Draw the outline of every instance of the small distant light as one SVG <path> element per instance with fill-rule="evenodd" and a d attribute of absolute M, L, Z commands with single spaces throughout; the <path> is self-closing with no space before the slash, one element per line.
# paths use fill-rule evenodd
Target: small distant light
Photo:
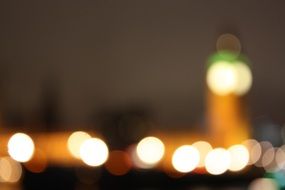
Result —
<path fill-rule="evenodd" d="M 165 149 L 164 145 L 161 140 L 155 137 L 146 137 L 139 142 L 137 146 L 136 151 L 138 157 L 144 164 L 152 166 L 156 164 L 162 159 L 164 155 Z"/>
<path fill-rule="evenodd" d="M 105 163 L 108 158 L 109 152 L 108 148 L 104 141 L 100 140 L 102 139 L 95 138 L 92 138 L 85 140 L 82 144 L 80 148 L 80 157 L 84 163 L 90 166 L 99 166 Z"/>
<path fill-rule="evenodd" d="M 208 142 L 204 141 L 197 141 L 199 142 L 195 142 L 195 143 L 191 145 L 196 148 L 197 148 L 197 149 L 199 152 L 200 157 L 200 161 L 198 165 L 198 167 L 204 167 L 205 165 L 205 159 L 207 155 L 212 149 L 212 147 Z"/>
<path fill-rule="evenodd" d="M 265 178 L 260 178 L 256 179 L 250 183 L 248 190 L 278 190 L 279 188 L 278 189 L 278 185 L 273 179 Z"/>
<path fill-rule="evenodd" d="M 216 148 L 214 149 L 208 153 L 207 157 L 206 155 L 205 165 L 207 172 L 213 175 L 218 175 L 222 174 L 228 170 L 230 166 L 231 159 L 230 154 L 226 149 L 222 148 Z"/>
<path fill-rule="evenodd" d="M 247 148 L 243 145 L 232 145 L 228 150 L 230 154 L 231 158 L 231 163 L 229 169 L 231 171 L 239 171 L 245 168 L 247 165 L 249 161 L 249 153 Z"/>
<path fill-rule="evenodd" d="M 250 157 L 248 164 L 248 165 L 252 165 L 256 163 L 260 158 L 262 153 L 262 149 L 261 146 L 258 141 L 257 141 L 253 139 L 249 139 L 245 141 L 242 144 L 246 146 L 249 152 L 249 159 Z"/>
<path fill-rule="evenodd" d="M 222 34 L 217 40 L 216 47 L 218 52 L 219 51 L 223 51 L 225 50 L 235 52 L 237 54 L 239 54 L 241 51 L 241 45 L 240 41 L 236 36 L 232 34 L 226 33 L 227 34 Z"/>
<path fill-rule="evenodd" d="M 4 158 L 0 158 L 0 182 L 13 183 L 15 183 L 19 181 L 22 175 L 22 168 L 20 164 L 14 160 L 9 157 L 2 157 Z"/>
<path fill-rule="evenodd" d="M 195 169 L 198 166 L 200 159 L 199 151 L 193 146 L 187 145 L 183 145 L 175 150 L 172 157 L 172 164 L 174 168 L 178 171 L 182 173 L 186 173 L 191 171 Z"/>
<path fill-rule="evenodd" d="M 84 141 L 91 138 L 91 137 L 88 133 L 81 131 L 76 131 L 71 134 L 68 139 L 67 144 L 68 149 L 72 156 L 78 159 L 80 159 L 80 147 Z"/>
<path fill-rule="evenodd" d="M 8 144 L 8 152 L 11 157 L 15 160 L 21 162 L 25 162 L 29 161 L 32 157 L 34 152 L 34 143 L 32 139 L 27 135 L 23 133 L 16 133 L 9 139 Z"/>

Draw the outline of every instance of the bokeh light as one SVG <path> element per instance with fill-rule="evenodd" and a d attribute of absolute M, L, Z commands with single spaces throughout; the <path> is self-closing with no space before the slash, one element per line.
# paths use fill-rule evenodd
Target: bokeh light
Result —
<path fill-rule="evenodd" d="M 258 141 L 257 141 L 253 139 L 249 139 L 245 141 L 242 144 L 246 146 L 249 152 L 249 159 L 250 157 L 248 164 L 248 165 L 252 165 L 256 163 L 260 158 L 262 153 L 262 149 L 261 146 Z"/>
<path fill-rule="evenodd" d="M 90 166 L 99 166 L 105 163 L 108 158 L 109 152 L 107 145 L 106 146 L 105 142 L 98 138 L 91 138 L 86 140 L 82 143 L 82 144 L 80 148 L 80 157 L 84 163 Z"/>
<path fill-rule="evenodd" d="M 207 82 L 208 86 L 215 94 L 222 95 L 222 96 L 225 95 L 232 93 L 234 91 L 236 83 L 236 74 L 233 65 L 225 61 L 221 61 L 212 65 L 209 69 L 207 73 Z"/>
<path fill-rule="evenodd" d="M 4 157 L 0 158 L 0 182 L 13 183 L 15 183 L 19 181 L 22 175 L 22 166 L 17 162 L 9 157 Z"/>
<path fill-rule="evenodd" d="M 239 63 L 235 63 L 234 66 L 237 79 L 236 82 L 234 91 L 236 95 L 243 95 L 247 93 L 251 87 L 252 85 L 252 74 L 250 69 L 248 65 L 241 62 L 237 62 Z"/>
<path fill-rule="evenodd" d="M 88 133 L 81 131 L 76 131 L 71 134 L 68 139 L 67 144 L 68 149 L 72 156 L 78 159 L 80 159 L 80 147 L 84 141 L 91 138 L 91 137 Z"/>
<path fill-rule="evenodd" d="M 189 145 L 183 145 L 175 150 L 172 157 L 172 164 L 174 168 L 178 171 L 182 173 L 186 173 L 191 171 L 195 169 L 198 166 L 200 159 L 199 151 L 194 147 Z"/>
<path fill-rule="evenodd" d="M 217 40 L 216 45 L 217 51 L 220 51 L 227 50 L 235 53 L 238 54 L 241 52 L 241 45 L 240 41 L 236 36 L 232 34 L 227 33 L 225 34 L 220 35 L 218 39 Z"/>
<path fill-rule="evenodd" d="M 243 145 L 232 145 L 228 150 L 228 151 L 230 154 L 230 160 L 231 162 L 229 168 L 230 171 L 239 171 L 245 168 L 247 165 L 249 161 L 249 153 L 247 148 Z"/>
<path fill-rule="evenodd" d="M 23 133 L 16 133 L 9 139 L 8 144 L 8 152 L 11 157 L 15 160 L 21 162 L 25 162 L 29 161 L 32 157 L 34 152 L 34 148 L 35 148 L 33 140 L 27 135 Z"/>
<path fill-rule="evenodd" d="M 269 161 L 269 164 L 272 160 L 272 157 L 269 155 L 264 158 L 264 156 L 265 152 L 269 149 L 273 149 L 273 147 L 271 143 L 267 141 L 263 141 L 259 143 L 259 144 L 261 148 L 261 153 L 260 157 L 256 163 L 254 165 L 258 167 L 264 167 L 264 164 L 267 164 Z"/>
<path fill-rule="evenodd" d="M 32 159 L 25 163 L 24 164 L 25 168 L 31 172 L 36 173 L 40 173 L 44 171 L 47 167 L 48 163 L 46 153 L 44 152 L 40 149 L 36 148 L 33 156 Z"/>
<path fill-rule="evenodd" d="M 275 164 L 275 150 L 272 146 L 271 148 L 267 149 L 264 153 L 262 157 L 262 161 L 261 159 L 262 165 L 266 171 L 270 171 L 274 170 L 276 165 Z"/>
<path fill-rule="evenodd" d="M 112 174 L 118 176 L 120 176 L 126 174 L 130 170 L 132 166 L 130 157 L 127 153 L 123 151 L 116 150 L 111 152 L 110 152 L 108 160 L 105 165 L 106 169 Z"/>
<path fill-rule="evenodd" d="M 227 95 L 233 93 L 237 95 L 243 95 L 248 92 L 252 84 L 252 76 L 251 71 L 248 65 L 242 62 L 238 61 L 231 62 L 225 61 L 219 61 L 211 65 L 207 73 L 207 83 L 209 87 L 214 93 L 222 96 Z"/>
<path fill-rule="evenodd" d="M 279 188 L 278 189 L 278 185 L 273 179 L 265 178 L 258 178 L 251 182 L 251 183 L 248 188 L 248 190 L 278 190 Z"/>
<path fill-rule="evenodd" d="M 283 146 L 277 149 L 275 157 L 275 161 L 277 165 L 279 170 L 284 169 L 285 169 L 285 145 L 283 145 Z"/>
<path fill-rule="evenodd" d="M 198 166 L 199 167 L 204 167 L 205 165 L 205 159 L 207 155 L 212 149 L 211 143 L 210 145 L 208 142 L 204 141 L 199 141 L 192 144 L 192 146 L 196 148 L 199 151 L 200 159 Z"/>
<path fill-rule="evenodd" d="M 158 163 L 163 157 L 164 156 L 165 148 L 163 142 L 159 139 L 155 137 L 146 137 L 139 142 L 137 146 L 136 151 L 138 158 L 144 163 L 148 165 L 154 165 Z"/>
<path fill-rule="evenodd" d="M 207 172 L 213 175 L 218 175 L 222 174 L 228 170 L 230 166 L 231 160 L 230 154 L 226 149 L 222 148 L 216 148 L 214 149 L 208 153 L 207 157 L 206 155 L 205 165 Z"/>

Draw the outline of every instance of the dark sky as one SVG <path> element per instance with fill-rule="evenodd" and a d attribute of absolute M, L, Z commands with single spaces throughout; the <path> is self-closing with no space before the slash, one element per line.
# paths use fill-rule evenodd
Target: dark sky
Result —
<path fill-rule="evenodd" d="M 253 87 L 247 98 L 252 118 L 266 116 L 280 123 L 285 122 L 285 21 L 285 4 L 283 0 L 276 1 L 246 0 L 233 1 L 223 0 L 212 1 L 154 0 L 129 1 L 119 0 L 95 0 L 17 1 L 0 1 L 1 28 L 0 35 L 0 54 L 1 110 L 5 113 L 12 113 L 28 119 L 32 115 L 36 115 L 42 108 L 46 99 L 43 95 L 49 90 L 57 102 L 57 113 L 61 120 L 71 122 L 89 122 L 91 118 L 102 110 L 123 110 L 132 107 L 142 107 L 151 113 L 154 119 L 163 124 L 172 125 L 181 125 L 201 122 L 205 109 L 205 63 L 209 55 L 215 51 L 216 37 L 225 32 L 235 33 L 241 39 L 243 51 L 251 60 L 254 80 Z"/>

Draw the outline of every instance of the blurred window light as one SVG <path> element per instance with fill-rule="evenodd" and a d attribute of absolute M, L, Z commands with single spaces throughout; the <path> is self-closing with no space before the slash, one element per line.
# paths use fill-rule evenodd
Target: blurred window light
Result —
<path fill-rule="evenodd" d="M 159 139 L 155 137 L 146 137 L 139 142 L 136 148 L 136 152 L 138 157 L 144 164 L 152 166 L 156 164 L 163 158 L 165 150 L 165 147 L 162 141 Z"/>
<path fill-rule="evenodd" d="M 213 175 L 219 175 L 224 173 L 229 169 L 231 161 L 230 159 L 231 159 L 230 153 L 225 149 L 223 148 L 216 148 L 214 149 L 208 153 L 207 157 L 206 155 L 205 165 L 207 172 Z"/>
<path fill-rule="evenodd" d="M 15 160 L 21 162 L 26 162 L 30 160 L 32 158 L 34 151 L 35 148 L 33 140 L 27 135 L 23 133 L 16 133 L 9 139 L 8 144 L 8 152 L 11 157 Z"/>
<path fill-rule="evenodd" d="M 80 159 L 80 147 L 84 141 L 91 138 L 91 137 L 88 133 L 81 131 L 76 131 L 71 134 L 68 139 L 67 144 L 68 149 L 72 156 L 78 159 Z"/>
<path fill-rule="evenodd" d="M 172 157 L 172 164 L 174 168 L 178 171 L 182 173 L 186 173 L 191 171 L 195 169 L 199 164 L 200 158 L 199 151 L 193 146 L 187 145 L 183 145 L 175 150 Z"/>
<path fill-rule="evenodd" d="M 0 158 L 0 182 L 13 183 L 15 183 L 19 181 L 22 175 L 22 166 L 17 162 L 9 157 L 4 157 Z"/>
<path fill-rule="evenodd" d="M 231 158 L 230 159 L 231 161 L 229 169 L 231 171 L 239 171 L 245 168 L 247 165 L 249 161 L 249 153 L 247 148 L 243 145 L 232 145 L 228 150 L 230 154 Z"/>
<path fill-rule="evenodd" d="M 204 167 L 205 165 L 205 159 L 207 155 L 212 149 L 212 148 L 211 144 L 205 141 L 199 141 L 192 144 L 192 146 L 196 148 L 199 151 L 200 159 L 198 166 L 199 167 Z"/>
<path fill-rule="evenodd" d="M 248 188 L 248 190 L 277 190 L 279 189 L 278 185 L 273 179 L 265 178 L 258 178 L 251 182 Z"/>
<path fill-rule="evenodd" d="M 99 166 L 103 164 L 107 161 L 109 155 L 109 151 L 107 146 L 105 143 L 105 142 L 98 138 L 92 138 L 85 140 L 82 144 L 80 148 L 80 157 L 84 163 L 90 166 Z"/>

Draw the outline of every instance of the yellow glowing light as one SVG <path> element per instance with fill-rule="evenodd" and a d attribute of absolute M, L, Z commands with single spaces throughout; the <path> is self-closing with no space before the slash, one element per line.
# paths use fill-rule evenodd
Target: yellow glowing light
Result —
<path fill-rule="evenodd" d="M 128 153 L 130 154 L 132 163 L 136 168 L 148 169 L 153 167 L 155 166 L 151 164 L 147 164 L 141 161 L 141 160 L 138 156 L 136 149 L 137 149 L 137 145 L 131 145 L 128 149 Z"/>
<path fill-rule="evenodd" d="M 186 173 L 191 171 L 195 169 L 198 166 L 200 159 L 199 151 L 194 147 L 189 145 L 184 145 L 176 149 L 172 157 L 172 164 L 174 168 L 178 171 L 182 173 Z"/>
<path fill-rule="evenodd" d="M 231 157 L 229 152 L 226 149 L 222 148 L 216 148 L 211 151 L 210 151 L 206 157 L 205 164 L 206 169 L 210 174 L 214 175 L 218 175 L 222 174 L 228 170 L 230 166 L 231 161 Z"/>
<path fill-rule="evenodd" d="M 252 182 L 251 183 L 249 186 L 248 190 L 277 190 L 279 189 L 278 185 L 273 179 L 265 178 L 259 178 L 257 179 L 256 179 Z"/>
<path fill-rule="evenodd" d="M 247 93 L 251 87 L 252 85 L 252 74 L 250 68 L 246 64 L 239 62 L 234 64 L 237 79 L 236 81 L 235 90 L 235 94 L 239 95 L 243 95 Z"/>
<path fill-rule="evenodd" d="M 247 148 L 249 151 L 250 158 L 248 164 L 248 165 L 252 165 L 256 163 L 260 158 L 262 153 L 262 149 L 261 146 L 258 141 L 257 141 L 253 139 L 249 139 L 243 142 L 243 143 Z"/>
<path fill-rule="evenodd" d="M 197 141 L 199 142 L 195 142 L 195 143 L 191 145 L 194 147 L 199 151 L 200 159 L 200 163 L 199 161 L 198 167 L 204 167 L 205 165 L 205 159 L 208 153 L 212 150 L 212 146 L 207 142 L 203 141 Z"/>
<path fill-rule="evenodd" d="M 84 141 L 91 138 L 91 137 L 88 133 L 81 131 L 75 131 L 77 132 L 73 132 L 68 139 L 67 144 L 68 149 L 72 156 L 78 159 L 80 159 L 80 147 Z"/>
<path fill-rule="evenodd" d="M 34 143 L 32 139 L 27 135 L 23 133 L 16 133 L 9 139 L 8 144 L 8 152 L 11 157 L 15 160 L 21 162 L 25 162 L 29 161 L 32 157 L 34 152 Z"/>
<path fill-rule="evenodd" d="M 207 73 L 207 83 L 209 87 L 214 93 L 222 96 L 227 95 L 233 93 L 237 95 L 243 95 L 248 92 L 250 88 L 252 85 L 252 74 L 250 68 L 246 64 L 241 62 L 229 63 L 225 61 L 221 61 L 212 65 L 209 69 Z"/>
<path fill-rule="evenodd" d="M 229 169 L 231 171 L 239 171 L 245 168 L 247 165 L 249 161 L 249 153 L 247 148 L 243 145 L 233 145 L 228 149 L 228 153 L 229 151 L 231 157 L 231 161 Z"/>
<path fill-rule="evenodd" d="M 107 161 L 109 153 L 108 147 L 107 146 L 103 140 L 96 138 L 91 138 L 86 140 L 82 143 L 82 144 L 80 148 L 80 157 L 84 163 L 90 166 L 99 166 L 103 164 Z"/>
<path fill-rule="evenodd" d="M 219 95 L 226 95 L 231 93 L 234 91 L 236 83 L 236 74 L 233 65 L 228 63 L 229 62 L 221 61 L 220 62 L 213 64 L 209 69 L 207 75 L 207 83 L 210 89 L 215 93 Z"/>
<path fill-rule="evenodd" d="M 164 143 L 163 145 L 162 141 L 155 137 L 146 137 L 139 142 L 137 146 L 136 151 L 138 158 L 145 164 L 150 165 L 154 165 L 156 164 L 163 158 L 165 150 Z"/>
<path fill-rule="evenodd" d="M 4 158 L 0 158 L 0 182 L 13 183 L 17 182 L 20 180 L 22 173 L 22 168 L 20 164 L 9 157 L 2 157 Z"/>

